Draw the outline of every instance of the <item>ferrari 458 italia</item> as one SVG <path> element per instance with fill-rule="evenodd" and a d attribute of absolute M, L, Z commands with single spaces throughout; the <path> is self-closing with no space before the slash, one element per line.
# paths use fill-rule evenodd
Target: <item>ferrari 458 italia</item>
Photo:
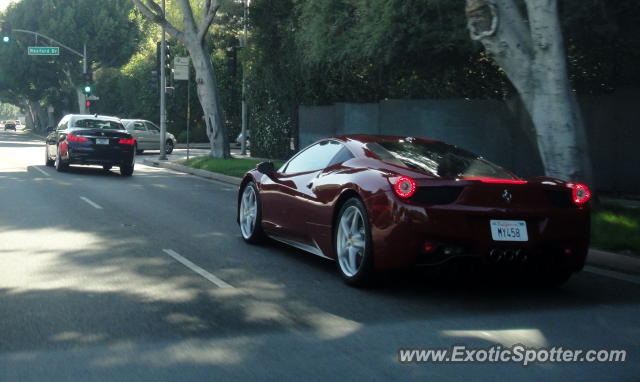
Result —
<path fill-rule="evenodd" d="M 244 176 L 238 194 L 238 220 L 242 237 L 249 243 L 256 243 L 267 237 L 336 261 L 339 272 L 347 284 L 358 285 L 367 282 L 379 271 L 417 266 L 439 266 L 452 261 L 474 261 L 499 270 L 522 272 L 548 284 L 562 283 L 583 267 L 588 249 L 590 226 L 590 191 L 585 185 L 548 177 L 522 178 L 466 150 L 438 141 L 411 137 L 353 135 L 324 139 L 305 148 L 276 170 L 272 162 L 264 162 Z"/>

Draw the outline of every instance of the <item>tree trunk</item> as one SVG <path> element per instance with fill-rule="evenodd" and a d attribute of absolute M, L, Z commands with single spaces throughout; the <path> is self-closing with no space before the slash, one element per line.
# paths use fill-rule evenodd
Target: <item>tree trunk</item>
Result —
<path fill-rule="evenodd" d="M 591 183 L 591 166 L 587 150 L 586 136 L 579 108 L 569 84 L 563 40 L 558 16 L 556 0 L 525 0 L 527 6 L 528 24 L 513 0 L 467 0 L 467 17 L 472 39 L 479 40 L 492 57 L 503 69 L 519 93 L 535 127 L 538 146 L 547 175 L 567 180 L 578 180 Z"/>
<path fill-rule="evenodd" d="M 85 95 L 80 88 L 77 88 L 76 91 L 79 110 L 79 114 L 86 114 Z"/>
<path fill-rule="evenodd" d="M 43 116 L 44 112 L 38 101 L 34 101 L 28 100 L 27 103 L 27 121 L 31 122 L 32 126 L 30 127 L 34 132 L 38 132 L 42 133 L 42 132 L 46 131 L 46 126 L 44 126 L 44 122 Z"/>
<path fill-rule="evenodd" d="M 194 43 L 187 45 L 194 67 L 196 75 L 197 94 L 202 107 L 206 126 L 206 130 L 211 146 L 211 156 L 219 158 L 229 158 L 230 154 L 229 143 L 224 122 L 218 89 L 216 85 L 215 73 L 208 54 L 202 43 Z"/>

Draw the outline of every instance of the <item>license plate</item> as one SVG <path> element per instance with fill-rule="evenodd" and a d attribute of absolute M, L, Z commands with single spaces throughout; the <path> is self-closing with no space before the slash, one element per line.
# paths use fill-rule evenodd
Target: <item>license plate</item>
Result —
<path fill-rule="evenodd" d="M 490 220 L 490 227 L 493 241 L 528 241 L 527 227 L 525 221 L 515 220 Z"/>
<path fill-rule="evenodd" d="M 109 139 L 107 138 L 96 138 L 96 144 L 101 145 L 108 145 L 109 143 Z"/>

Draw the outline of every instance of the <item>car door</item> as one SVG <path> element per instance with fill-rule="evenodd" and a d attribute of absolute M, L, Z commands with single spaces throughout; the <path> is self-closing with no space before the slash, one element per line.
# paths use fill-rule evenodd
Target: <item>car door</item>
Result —
<path fill-rule="evenodd" d="M 343 145 L 333 140 L 324 140 L 309 147 L 290 160 L 271 178 L 265 176 L 262 181 L 261 195 L 262 199 L 263 219 L 265 229 L 270 230 L 271 234 L 306 245 L 313 245 L 309 231 L 310 213 L 310 206 L 318 202 L 317 197 L 313 189 L 313 181 L 330 162 L 333 157 L 340 151 Z"/>
<path fill-rule="evenodd" d="M 143 150 L 148 149 L 147 130 L 143 122 L 141 121 L 134 121 L 130 123 L 133 126 L 129 129 L 127 129 L 129 133 L 133 136 L 137 143 L 138 150 Z"/>
<path fill-rule="evenodd" d="M 148 121 L 144 121 L 145 125 L 147 129 L 147 135 L 149 142 L 150 148 L 148 149 L 156 150 L 160 150 L 160 129 L 154 124 Z"/>

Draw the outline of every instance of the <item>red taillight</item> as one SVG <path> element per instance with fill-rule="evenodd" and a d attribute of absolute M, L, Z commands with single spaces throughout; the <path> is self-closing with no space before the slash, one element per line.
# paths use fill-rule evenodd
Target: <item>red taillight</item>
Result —
<path fill-rule="evenodd" d="M 591 198 L 591 194 L 587 186 L 583 184 L 577 183 L 569 183 L 566 185 L 572 189 L 572 198 L 573 202 L 577 205 L 583 205 L 587 203 Z"/>
<path fill-rule="evenodd" d="M 129 145 L 133 145 L 135 144 L 135 140 L 134 138 L 128 139 L 121 138 L 118 142 L 120 144 Z"/>
<path fill-rule="evenodd" d="M 70 142 L 87 142 L 87 138 L 85 137 L 80 137 L 73 134 L 68 134 L 66 137 L 67 141 Z"/>
<path fill-rule="evenodd" d="M 393 184 L 393 187 L 395 192 L 399 197 L 404 198 L 409 198 L 415 193 L 416 189 L 416 182 L 412 178 L 405 176 L 401 176 L 397 178 Z"/>

